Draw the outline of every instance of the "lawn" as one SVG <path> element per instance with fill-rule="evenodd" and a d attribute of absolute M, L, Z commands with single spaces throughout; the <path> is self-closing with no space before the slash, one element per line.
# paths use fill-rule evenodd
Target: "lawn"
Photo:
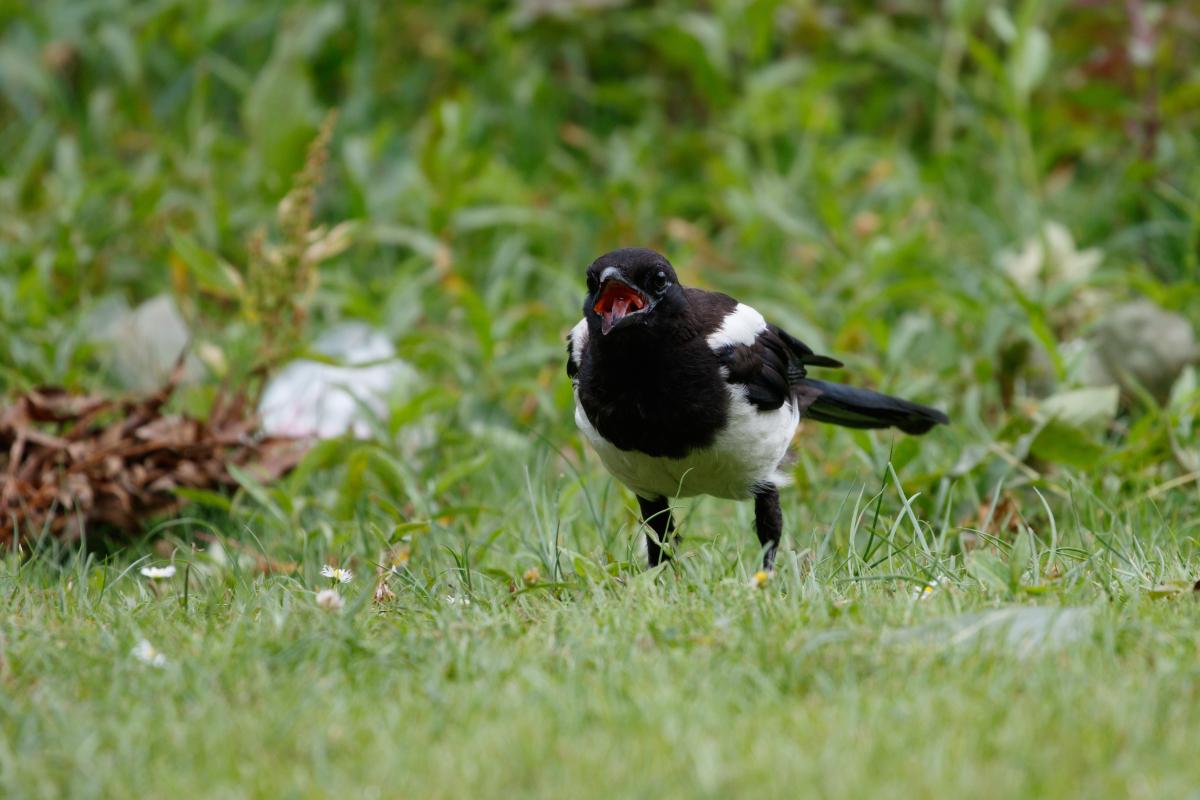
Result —
<path fill-rule="evenodd" d="M 29 524 L 0 552 L 0 797 L 795 797 L 1188 797 L 1200 792 L 1200 458 L 1196 331 L 1200 304 L 1200 14 L 1187 4 L 917 2 L 471 3 L 0 0 L 0 398 L 48 384 L 115 396 L 154 382 L 121 320 L 142 302 L 170 297 L 187 331 L 190 370 L 169 408 L 204 417 L 221 390 L 250 387 L 350 319 L 376 328 L 408 366 L 381 408 L 361 409 L 365 436 L 328 439 L 278 481 L 238 471 L 235 491 L 183 493 L 185 504 L 130 535 L 86 523 L 78 541 Z M 846 367 L 840 378 L 943 407 L 953 424 L 919 438 L 802 424 L 783 500 L 786 533 L 775 573 L 760 578 L 751 504 L 705 499 L 677 501 L 683 539 L 671 564 L 647 571 L 634 497 L 609 478 L 575 432 L 563 337 L 578 319 L 587 263 L 622 245 L 650 245 L 670 256 L 685 283 L 730 292 Z"/>

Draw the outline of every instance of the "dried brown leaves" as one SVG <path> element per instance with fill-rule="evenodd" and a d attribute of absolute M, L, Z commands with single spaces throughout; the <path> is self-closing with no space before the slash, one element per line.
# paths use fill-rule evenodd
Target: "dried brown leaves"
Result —
<path fill-rule="evenodd" d="M 31 390 L 0 410 L 0 546 L 48 532 L 66 541 L 75 541 L 86 528 L 90 535 L 98 524 L 126 534 L 137 534 L 146 518 L 176 510 L 183 502 L 175 491 L 179 487 L 212 490 L 236 485 L 228 466 L 243 468 L 262 481 L 279 477 L 296 465 L 308 447 L 307 441 L 255 435 L 257 420 L 245 391 L 217 398 L 206 421 L 163 411 L 174 390 L 180 373 L 152 395 L 118 401 L 94 395 L 76 395 L 57 388 Z"/>

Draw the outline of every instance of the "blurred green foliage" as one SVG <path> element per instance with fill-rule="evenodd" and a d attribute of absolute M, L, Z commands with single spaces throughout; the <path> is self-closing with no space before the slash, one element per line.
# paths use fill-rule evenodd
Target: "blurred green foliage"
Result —
<path fill-rule="evenodd" d="M 320 198 L 323 218 L 367 223 L 359 245 L 327 273 L 319 308 L 326 317 L 367 316 L 399 336 L 425 325 L 439 337 L 480 339 L 454 324 L 472 303 L 482 304 L 501 357 L 543 355 L 530 341 L 548 341 L 572 319 L 582 267 L 599 252 L 621 244 L 644 243 L 666 249 L 691 280 L 768 298 L 854 350 L 884 349 L 894 320 L 913 310 L 936 318 L 957 351 L 983 355 L 1000 319 L 1023 315 L 993 268 L 993 254 L 1036 233 L 1044 218 L 1061 220 L 1083 241 L 1106 249 L 1104 280 L 1152 291 L 1196 315 L 1199 68 L 1197 14 L 1185 4 L 1129 7 L 1148 18 L 1144 44 L 1119 4 L 859 3 L 769 2 L 651 5 L 537 0 L 512 4 L 69 2 L 0 5 L 0 152 L 4 338 L 0 341 L 9 385 L 44 380 L 83 382 L 94 363 L 73 320 L 106 292 L 144 297 L 171 285 L 172 233 L 186 233 L 232 263 L 245 264 L 248 233 L 271 217 L 327 109 L 340 109 L 329 182 Z M 481 355 L 490 349 L 476 340 L 455 355 Z M 473 361 L 472 371 L 510 368 Z"/>

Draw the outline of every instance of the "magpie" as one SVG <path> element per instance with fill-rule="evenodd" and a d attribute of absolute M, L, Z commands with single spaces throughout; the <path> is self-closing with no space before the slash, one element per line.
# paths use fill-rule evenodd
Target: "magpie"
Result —
<path fill-rule="evenodd" d="M 662 547 L 676 537 L 668 498 L 704 495 L 755 502 L 755 524 L 765 570 L 772 570 L 782 531 L 779 487 L 787 481 L 779 469 L 801 418 L 853 428 L 896 428 L 908 434 L 922 434 L 950 420 L 941 411 L 880 393 L 808 377 L 808 367 L 839 368 L 842 362 L 815 352 L 748 305 L 722 293 L 682 286 L 668 258 L 650 249 L 626 247 L 600 256 L 587 268 L 583 317 L 567 336 L 567 373 L 573 385 L 576 424 L 609 472 L 636 495 L 644 523 L 649 564 L 657 567 L 667 556 Z"/>

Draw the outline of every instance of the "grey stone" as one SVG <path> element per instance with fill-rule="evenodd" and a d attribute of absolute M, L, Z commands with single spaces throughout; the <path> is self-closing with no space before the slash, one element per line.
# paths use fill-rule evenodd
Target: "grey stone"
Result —
<path fill-rule="evenodd" d="M 1084 372 L 1086 381 L 1092 385 L 1118 385 L 1126 396 L 1134 395 L 1135 384 L 1145 388 L 1161 405 L 1168 399 L 1173 385 L 1185 367 L 1200 360 L 1200 352 L 1192 324 L 1183 316 L 1163 309 L 1150 300 L 1142 299 L 1116 306 L 1096 325 L 1088 337 L 1092 350 Z"/>

